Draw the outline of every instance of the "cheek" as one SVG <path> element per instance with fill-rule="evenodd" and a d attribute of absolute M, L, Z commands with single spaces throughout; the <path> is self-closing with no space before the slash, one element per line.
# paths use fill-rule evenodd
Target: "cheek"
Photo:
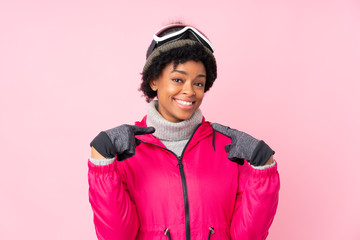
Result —
<path fill-rule="evenodd" d="M 166 85 L 168 86 L 162 86 L 162 87 L 158 89 L 158 96 L 160 95 L 166 97 L 170 97 L 175 95 L 178 94 L 179 90 L 177 87 L 170 85 Z"/>
<path fill-rule="evenodd" d="M 197 93 L 197 97 L 200 101 L 201 100 L 204 98 L 205 94 L 203 90 L 199 90 Z"/>

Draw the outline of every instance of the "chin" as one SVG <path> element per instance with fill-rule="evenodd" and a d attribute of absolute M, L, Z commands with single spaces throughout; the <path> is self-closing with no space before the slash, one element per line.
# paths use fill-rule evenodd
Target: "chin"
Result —
<path fill-rule="evenodd" d="M 180 115 L 176 118 L 180 120 L 178 121 L 183 121 L 188 120 L 192 117 L 193 113 L 189 114 L 186 114 Z"/>

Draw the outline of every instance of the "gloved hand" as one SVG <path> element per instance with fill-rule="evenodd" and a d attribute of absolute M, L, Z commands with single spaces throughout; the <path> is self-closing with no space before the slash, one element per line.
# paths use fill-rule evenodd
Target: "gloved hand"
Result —
<path fill-rule="evenodd" d="M 275 152 L 263 141 L 260 141 L 246 133 L 222 125 L 217 123 L 212 123 L 212 128 L 216 131 L 222 134 L 231 138 L 231 144 L 225 146 L 225 151 L 229 153 L 228 157 L 231 161 L 236 162 L 243 166 L 244 163 L 244 159 L 248 161 L 251 165 L 256 166 L 263 166 Z"/>
<path fill-rule="evenodd" d="M 135 135 L 139 135 L 150 134 L 155 132 L 155 128 L 151 127 L 142 127 L 131 125 L 124 124 L 114 128 L 104 131 L 100 132 L 93 140 L 90 144 L 90 146 L 94 147 L 100 154 L 106 158 L 112 158 L 116 156 L 118 161 L 124 160 L 131 157 L 135 154 L 135 148 L 140 144 L 139 140 L 135 138 Z"/>

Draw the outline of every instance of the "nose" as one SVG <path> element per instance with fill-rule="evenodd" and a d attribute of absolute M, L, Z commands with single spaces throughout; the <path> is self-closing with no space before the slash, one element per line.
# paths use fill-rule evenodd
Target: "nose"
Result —
<path fill-rule="evenodd" d="M 183 86 L 182 93 L 187 95 L 191 96 L 195 95 L 195 92 L 193 88 L 193 83 L 192 85 L 191 81 L 186 81 L 184 85 Z"/>

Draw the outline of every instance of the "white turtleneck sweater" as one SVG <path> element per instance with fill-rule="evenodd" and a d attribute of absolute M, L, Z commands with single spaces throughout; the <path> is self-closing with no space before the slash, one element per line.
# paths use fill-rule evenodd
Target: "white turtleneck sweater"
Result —
<path fill-rule="evenodd" d="M 146 123 L 147 127 L 154 127 L 156 131 L 152 134 L 156 137 L 170 150 L 176 154 L 177 156 L 181 156 L 183 150 L 188 141 L 198 125 L 202 123 L 202 114 L 200 109 L 197 109 L 191 118 L 177 123 L 171 122 L 163 118 L 161 114 L 158 111 L 158 102 L 159 101 L 155 100 L 151 102 L 150 101 L 147 114 Z M 94 159 L 90 157 L 89 159 L 93 164 L 98 165 L 106 165 L 111 164 L 114 160 L 114 158 L 108 159 Z M 264 166 L 253 167 L 257 169 L 263 169 L 271 167 L 275 165 L 275 161 L 273 164 Z"/>

